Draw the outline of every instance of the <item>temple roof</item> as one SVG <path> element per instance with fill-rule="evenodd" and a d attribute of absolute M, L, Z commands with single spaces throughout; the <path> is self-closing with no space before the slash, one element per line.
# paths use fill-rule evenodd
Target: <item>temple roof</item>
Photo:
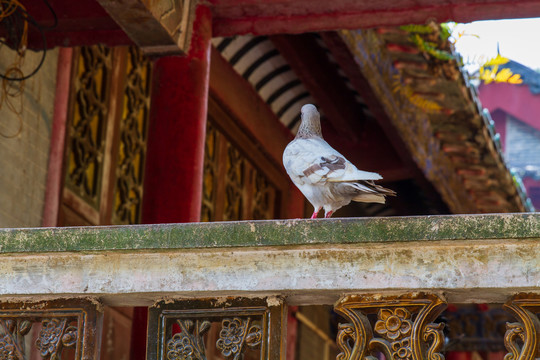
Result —
<path fill-rule="evenodd" d="M 523 85 L 527 85 L 532 94 L 540 94 L 540 73 L 522 64 L 512 60 L 502 66 L 509 69 L 516 74 L 520 74 L 523 81 Z"/>

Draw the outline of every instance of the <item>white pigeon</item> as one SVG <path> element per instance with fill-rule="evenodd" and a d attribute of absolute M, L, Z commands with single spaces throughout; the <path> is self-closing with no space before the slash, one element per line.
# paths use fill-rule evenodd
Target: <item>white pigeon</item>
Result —
<path fill-rule="evenodd" d="M 292 181 L 314 207 L 314 212 L 311 219 L 316 218 L 320 210 L 324 208 L 326 218 L 332 217 L 333 212 L 353 201 L 366 202 L 385 203 L 385 196 L 396 196 L 395 192 L 373 183 L 373 181 L 383 179 L 379 174 L 359 170 L 341 154 L 330 146 L 322 137 L 319 113 L 314 105 L 306 104 L 301 109 L 301 124 L 294 140 L 289 143 L 283 152 L 283 164 Z"/>

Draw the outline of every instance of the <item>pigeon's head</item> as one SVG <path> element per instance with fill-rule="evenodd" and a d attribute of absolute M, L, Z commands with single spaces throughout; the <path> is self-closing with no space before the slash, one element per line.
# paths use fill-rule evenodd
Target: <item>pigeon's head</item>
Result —
<path fill-rule="evenodd" d="M 306 104 L 302 106 L 301 111 L 302 115 L 305 116 L 307 115 L 308 116 L 312 114 L 315 115 L 316 113 L 317 117 L 319 114 L 316 107 L 312 104 Z"/>
<path fill-rule="evenodd" d="M 303 138 L 322 137 L 320 122 L 320 115 L 315 106 L 311 104 L 307 104 L 302 106 L 301 111 L 301 117 L 302 121 L 297 133 L 296 138 Z"/>

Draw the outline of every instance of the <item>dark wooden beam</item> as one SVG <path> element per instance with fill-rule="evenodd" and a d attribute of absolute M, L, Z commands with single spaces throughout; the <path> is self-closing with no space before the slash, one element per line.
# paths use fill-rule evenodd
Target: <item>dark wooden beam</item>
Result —
<path fill-rule="evenodd" d="M 383 26 L 394 26 L 413 23 L 424 23 L 429 19 L 441 22 L 447 21 L 468 22 L 476 20 L 535 17 L 540 15 L 540 0 L 520 0 L 517 7 L 515 1 L 500 0 L 386 0 L 382 1 L 326 0 L 210 0 L 208 4 L 213 14 L 213 36 L 226 36 L 246 34 L 262 35 L 281 34 L 291 34 L 342 29 L 353 29 Z M 100 43 L 108 45 L 126 45 L 131 43 L 130 37 L 139 46 L 157 49 L 163 46 L 169 47 L 178 45 L 185 41 L 180 37 L 186 34 L 179 5 L 190 6 L 191 0 L 172 2 L 165 0 L 128 0 L 124 1 L 106 0 L 48 0 L 58 19 L 58 27 L 46 30 L 48 47 L 88 45 Z M 54 18 L 42 0 L 20 0 L 28 12 L 40 25 L 51 26 Z M 43 44 L 40 33 L 31 25 L 29 41 L 30 48 L 41 49 Z"/>
<path fill-rule="evenodd" d="M 51 10 L 43 0 L 21 0 L 21 4 L 25 7 L 27 13 L 36 23 L 29 22 L 28 48 L 41 51 L 45 46 L 49 48 L 58 46 L 69 47 L 85 45 L 104 44 L 112 46 L 133 44 L 129 38 L 119 26 L 95 0 L 74 1 L 70 0 L 48 0 Z M 46 37 L 46 44 L 44 42 L 38 26 L 43 30 Z"/>
<path fill-rule="evenodd" d="M 99 44 L 111 46 L 137 44 L 145 53 L 158 55 L 186 53 L 189 46 L 192 30 L 195 4 L 194 0 L 175 2 L 167 0 L 128 0 L 124 1 L 106 0 L 49 0 L 50 10 L 42 0 L 21 0 L 28 13 L 43 29 L 46 36 L 46 46 L 50 48 L 56 46 L 77 46 Z M 30 21 L 29 48 L 41 50 L 44 45 L 39 29 Z M 57 20 L 55 25 L 55 16 Z"/>
<path fill-rule="evenodd" d="M 195 15 L 195 0 L 174 1 L 166 0 L 126 0 L 122 1 L 112 0 L 97 0 L 100 4 L 128 35 L 132 41 L 146 53 L 156 55 L 178 55 L 187 53 L 189 49 Z"/>
<path fill-rule="evenodd" d="M 522 0 L 518 2 L 507 0 L 416 0 L 357 1 L 349 0 L 316 1 L 310 0 L 272 0 L 268 1 L 246 0 L 211 0 L 214 18 L 213 24 L 215 36 L 227 36 L 241 34 L 265 35 L 286 33 L 290 34 L 343 29 L 354 29 L 384 26 L 396 26 L 405 24 L 424 23 L 429 19 L 439 22 L 453 21 L 460 22 L 469 22 L 477 20 L 540 17 L 540 0 Z"/>

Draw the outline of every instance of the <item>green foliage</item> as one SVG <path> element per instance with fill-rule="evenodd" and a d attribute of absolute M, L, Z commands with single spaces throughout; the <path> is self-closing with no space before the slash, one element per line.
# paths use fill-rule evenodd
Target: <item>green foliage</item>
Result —
<path fill-rule="evenodd" d="M 462 61 L 449 52 L 440 49 L 437 43 L 425 40 L 421 35 L 432 34 L 434 30 L 432 26 L 428 25 L 406 25 L 399 28 L 410 33 L 410 39 L 420 51 L 431 56 L 432 58 L 444 61 L 457 60 L 462 67 Z M 521 84 L 522 80 L 519 74 L 513 74 L 511 70 L 507 68 L 503 68 L 499 70 L 499 65 L 503 65 L 509 62 L 509 59 L 499 55 L 479 64 L 479 79 L 487 84 L 494 82 L 501 82 L 515 84 Z M 460 39 L 464 36 L 478 36 L 461 32 L 456 35 L 452 35 L 457 23 L 449 22 L 440 24 L 440 37 L 441 41 L 449 41 L 450 37 L 454 36 L 454 42 Z M 422 99 L 418 99 L 409 94 L 405 94 L 410 101 L 428 109 L 434 110 L 431 104 L 423 102 Z"/>
<path fill-rule="evenodd" d="M 409 39 L 416 47 L 420 51 L 430 56 L 434 59 L 445 61 L 456 60 L 463 67 L 462 60 L 459 56 L 455 56 L 450 52 L 439 49 L 440 45 L 432 41 L 428 41 L 423 37 L 434 38 L 426 35 L 433 34 L 435 30 L 433 24 L 429 25 L 408 25 L 400 26 L 400 29 L 409 33 Z M 499 70 L 499 66 L 508 63 L 509 59 L 503 57 L 499 54 L 496 58 L 489 59 L 485 62 L 480 64 L 479 74 L 478 79 L 487 84 L 494 82 L 501 82 L 515 84 L 519 84 L 523 82 L 519 74 L 513 74 L 511 70 L 507 68 L 503 68 Z M 428 113 L 439 113 L 443 108 L 437 103 L 418 95 L 410 86 L 404 85 L 398 80 L 394 80 L 393 89 L 393 93 L 399 93 L 412 104 Z M 455 42 L 465 36 L 479 36 L 467 34 L 463 32 L 453 35 L 456 25 L 455 21 L 439 24 L 439 32 L 440 44 L 448 41 Z"/>
<path fill-rule="evenodd" d="M 441 31 L 440 32 L 440 37 L 443 42 L 447 42 L 452 35 L 452 34 L 457 23 L 453 22 L 450 22 L 446 23 L 441 23 L 440 26 Z"/>
<path fill-rule="evenodd" d="M 412 34 L 411 39 L 420 51 L 425 52 L 437 59 L 447 61 L 454 59 L 454 56 L 450 53 L 446 51 L 438 49 L 436 43 L 426 41 L 418 34 Z"/>

